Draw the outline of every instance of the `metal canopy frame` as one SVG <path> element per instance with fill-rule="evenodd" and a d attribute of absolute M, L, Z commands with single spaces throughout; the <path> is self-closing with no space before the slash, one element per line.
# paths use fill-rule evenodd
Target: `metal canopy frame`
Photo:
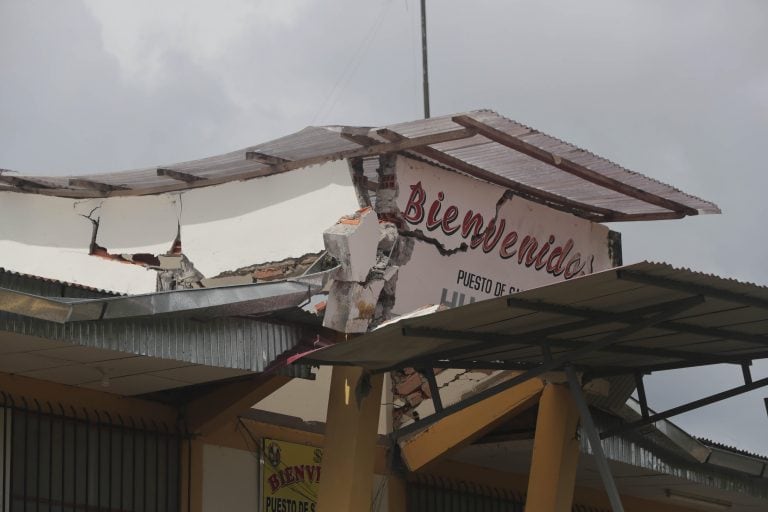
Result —
<path fill-rule="evenodd" d="M 768 378 L 753 381 L 749 367 L 753 360 L 768 358 L 768 336 L 726 327 L 710 327 L 705 324 L 694 325 L 691 319 L 745 307 L 768 310 L 768 296 L 761 289 L 728 285 L 718 288 L 705 279 L 695 281 L 643 273 L 635 267 L 614 269 L 616 279 L 662 289 L 659 294 L 678 298 L 619 312 L 552 303 L 526 298 L 524 293 L 506 298 L 506 307 L 574 318 L 552 326 L 525 331 L 520 335 L 497 332 L 476 332 L 468 330 L 435 328 L 442 320 L 430 322 L 406 321 L 400 328 L 402 337 L 452 341 L 450 348 L 439 349 L 392 363 L 373 357 L 372 369 L 376 373 L 404 367 L 427 368 L 426 375 L 436 402 L 436 412 L 392 433 L 395 440 L 408 436 L 450 415 L 530 379 L 552 371 L 564 371 L 581 416 L 583 429 L 587 436 L 613 510 L 623 511 L 620 499 L 601 445 L 601 439 L 626 433 L 641 427 L 768 385 Z M 723 363 L 739 364 L 743 373 L 744 384 L 659 413 L 649 410 L 642 377 L 651 372 Z M 642 416 L 639 420 L 600 432 L 596 428 L 576 373 L 581 372 L 585 380 L 621 375 L 634 376 Z M 432 368 L 518 370 L 522 373 L 449 406 L 439 404 L 439 390 L 430 375 Z M 661 348 L 625 345 L 631 335 L 650 327 L 661 331 L 735 341 L 753 346 L 754 350 L 741 348 L 707 353 Z M 650 356 L 672 361 L 622 366 L 590 364 L 582 359 L 599 353 Z M 688 315 L 684 321 L 679 319 L 684 313 L 705 303 L 712 304 L 707 313 Z M 313 361 L 320 364 L 354 364 L 355 358 L 338 360 L 318 358 Z M 567 333 L 597 327 L 597 332 L 568 337 Z M 624 325 L 600 333 L 600 325 Z M 722 302 L 734 304 L 735 308 L 717 309 Z M 532 349 L 539 349 L 538 356 L 532 355 Z M 758 312 L 759 323 L 766 321 Z"/>

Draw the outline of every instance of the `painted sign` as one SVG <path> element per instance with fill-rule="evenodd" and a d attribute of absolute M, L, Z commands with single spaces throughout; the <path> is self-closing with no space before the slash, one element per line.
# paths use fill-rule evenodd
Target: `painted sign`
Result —
<path fill-rule="evenodd" d="M 612 267 L 609 251 L 609 228 L 518 197 L 501 187 L 415 161 L 403 158 L 398 161 L 397 175 L 398 189 L 397 204 L 406 224 L 406 228 L 416 240 L 410 258 L 399 269 L 395 313 L 404 314 L 426 304 L 444 304 L 451 307 L 549 284 Z"/>
<path fill-rule="evenodd" d="M 310 446 L 265 438 L 262 444 L 262 499 L 261 512 L 312 512 L 316 511 L 317 494 L 321 473 L 322 449 Z"/>

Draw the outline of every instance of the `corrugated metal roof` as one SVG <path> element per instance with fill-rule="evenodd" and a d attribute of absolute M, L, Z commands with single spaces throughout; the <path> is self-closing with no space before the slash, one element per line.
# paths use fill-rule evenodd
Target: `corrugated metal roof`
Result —
<path fill-rule="evenodd" d="M 704 213 L 720 213 L 717 206 L 635 172 L 630 171 L 610 161 L 487 110 L 397 124 L 382 128 L 346 127 L 309 127 L 296 133 L 265 143 L 209 158 L 131 171 L 62 177 L 24 176 L 0 172 L 1 190 L 71 197 L 96 197 L 156 194 L 266 176 L 332 160 L 397 152 L 427 160 L 444 167 L 507 187 L 523 196 L 595 221 L 646 220 L 673 218 Z"/>
<path fill-rule="evenodd" d="M 40 296 L 0 287 L 0 310 L 40 319 L 62 323 L 82 321 L 169 315 L 178 316 L 189 316 L 200 319 L 222 316 L 237 316 L 258 315 L 298 307 L 309 301 L 312 289 L 309 284 L 291 281 L 275 281 L 262 283 L 214 288 L 184 289 L 129 296 L 93 298 L 65 298 Z"/>
<path fill-rule="evenodd" d="M 726 468 L 710 463 L 702 463 L 671 456 L 662 447 L 649 443 L 645 440 L 619 436 L 615 436 L 602 441 L 602 447 L 606 457 L 611 460 L 680 478 L 703 486 L 742 494 L 763 499 L 768 498 L 768 486 L 765 485 L 765 481 L 753 472 L 745 471 L 741 468 Z M 592 454 L 592 449 L 588 441 L 588 436 L 580 435 L 580 449 L 583 453 Z M 610 428 L 610 422 L 606 422 L 601 416 L 596 416 L 595 421 L 599 430 Z"/>
<path fill-rule="evenodd" d="M 671 267 L 665 264 L 643 262 L 548 286 L 393 323 L 353 340 L 319 350 L 307 356 L 307 360 L 322 364 L 355 364 L 377 371 L 408 366 L 471 368 L 527 369 L 569 363 L 582 370 L 605 376 L 726 362 L 739 362 L 768 357 L 768 288 Z M 551 352 L 551 363 L 543 354 L 545 344 Z"/>
<path fill-rule="evenodd" d="M 768 456 L 763 455 L 734 447 L 729 445 L 714 441 L 708 438 L 698 437 L 698 441 L 711 448 L 716 448 L 725 451 L 731 452 L 735 454 L 743 455 L 749 457 L 761 460 L 768 463 Z"/>
<path fill-rule="evenodd" d="M 301 326 L 242 318 L 220 318 L 204 322 L 186 318 L 150 318 L 86 321 L 63 324 L 0 312 L 0 334 L 11 333 L 67 343 L 74 345 L 197 364 L 257 372 L 262 372 L 273 366 L 281 366 L 286 353 L 297 348 L 311 335 Z M 291 376 L 311 378 L 309 367 L 304 366 L 293 368 L 285 368 Z"/>
<path fill-rule="evenodd" d="M 112 296 L 119 296 L 119 293 L 68 282 L 22 273 L 5 269 L 0 266 L 0 288 L 2 288 L 47 297 L 93 298 L 107 297 Z"/>

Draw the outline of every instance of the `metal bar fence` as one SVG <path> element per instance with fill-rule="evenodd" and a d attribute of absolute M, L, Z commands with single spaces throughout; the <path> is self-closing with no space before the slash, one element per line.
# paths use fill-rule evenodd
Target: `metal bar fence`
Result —
<path fill-rule="evenodd" d="M 0 512 L 30 511 L 41 512 L 162 512 L 180 512 L 180 452 L 183 435 L 174 426 L 139 423 L 103 412 L 82 410 L 79 414 L 75 408 L 47 402 L 18 400 L 0 390 Z"/>

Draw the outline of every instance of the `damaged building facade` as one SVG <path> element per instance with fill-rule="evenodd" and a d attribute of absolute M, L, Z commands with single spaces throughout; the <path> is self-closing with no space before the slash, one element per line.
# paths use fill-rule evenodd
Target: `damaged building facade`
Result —
<path fill-rule="evenodd" d="M 533 290 L 577 282 L 622 267 L 621 237 L 607 223 L 672 219 L 720 211 L 713 205 L 487 110 L 378 128 L 312 127 L 273 141 L 215 157 L 149 169 L 73 177 L 22 176 L 6 170 L 0 174 L 0 389 L 2 400 L 3 510 L 321 510 L 523 510 L 609 510 L 614 504 L 595 474 L 600 459 L 583 434 L 560 367 L 497 393 L 487 394 L 527 370 L 524 357 L 512 367 L 494 356 L 463 356 L 469 338 L 460 330 L 462 316 L 444 312 L 473 310 L 481 332 L 520 321 L 476 308 Z M 703 502 L 743 511 L 765 508 L 767 459 L 694 438 L 663 418 L 636 435 L 615 436 L 605 446 L 607 460 L 624 477 L 619 492 L 626 510 L 696 510 Z M 604 428 L 648 417 L 647 403 L 630 398 L 639 383 L 631 371 L 593 378 L 578 374 L 589 408 Z M 353 342 L 391 329 L 420 343 L 389 343 L 381 334 L 376 350 L 360 353 Z M 562 325 L 545 315 L 519 332 L 548 336 Z M 507 338 L 475 336 L 487 353 Z M 454 338 L 436 337 L 432 317 Z M 541 468 L 542 460 L 563 469 L 551 475 Z M 588 318 L 572 329 L 595 328 Z"/>

